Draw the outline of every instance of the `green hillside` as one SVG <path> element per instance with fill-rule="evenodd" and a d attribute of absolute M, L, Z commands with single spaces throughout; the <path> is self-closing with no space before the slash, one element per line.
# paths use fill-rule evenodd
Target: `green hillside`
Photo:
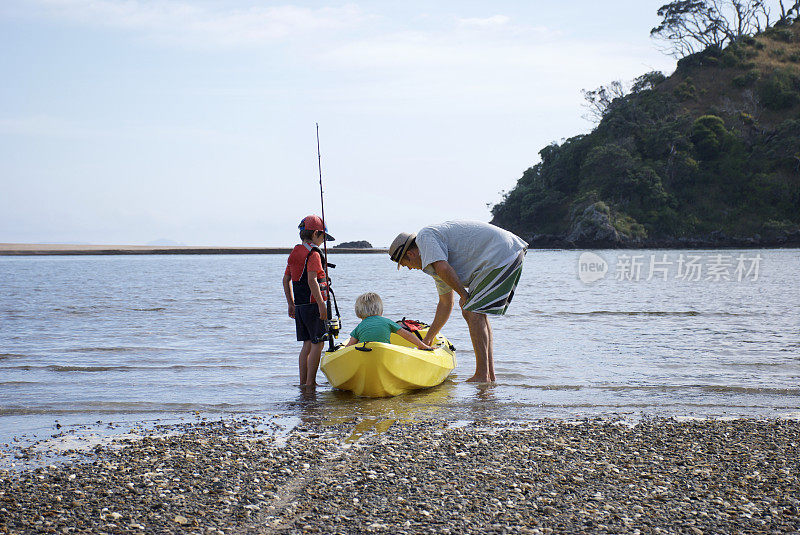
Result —
<path fill-rule="evenodd" d="M 526 170 L 513 189 L 492 209 L 493 223 L 518 233 L 534 246 L 669 246 L 800 245 L 800 22 L 742 39 L 724 49 L 712 47 L 681 59 L 671 77 L 649 72 L 636 80 L 629 94 L 613 100 L 604 111 L 602 120 L 590 134 L 576 136 L 540 150 L 541 162 Z"/>

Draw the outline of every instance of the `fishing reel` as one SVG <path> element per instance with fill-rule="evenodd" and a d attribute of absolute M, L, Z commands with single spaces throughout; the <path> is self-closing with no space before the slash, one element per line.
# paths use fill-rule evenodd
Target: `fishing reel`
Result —
<path fill-rule="evenodd" d="M 340 318 L 336 317 L 325 321 L 326 329 L 327 333 L 332 338 L 338 338 L 341 329 Z"/>

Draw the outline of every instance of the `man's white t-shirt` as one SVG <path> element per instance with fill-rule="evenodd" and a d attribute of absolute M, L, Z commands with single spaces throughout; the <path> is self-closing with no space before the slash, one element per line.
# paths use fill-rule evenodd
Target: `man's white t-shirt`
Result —
<path fill-rule="evenodd" d="M 419 249 L 422 262 L 423 271 L 434 278 L 439 294 L 445 294 L 452 290 L 435 272 L 432 263 L 441 260 L 447 261 L 452 267 L 464 286 L 469 288 L 480 273 L 506 265 L 512 261 L 527 248 L 527 243 L 516 235 L 499 227 L 483 222 L 463 220 L 455 220 L 424 227 L 417 233 L 416 244 Z"/>

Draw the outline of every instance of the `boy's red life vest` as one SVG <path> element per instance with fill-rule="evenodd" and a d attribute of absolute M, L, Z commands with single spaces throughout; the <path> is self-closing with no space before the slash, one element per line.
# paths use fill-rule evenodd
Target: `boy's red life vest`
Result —
<path fill-rule="evenodd" d="M 295 305 L 300 305 L 313 303 L 314 299 L 308 281 L 308 267 L 309 259 L 315 252 L 319 255 L 320 261 L 320 269 L 317 270 L 317 281 L 319 285 L 323 301 L 327 301 L 328 297 L 328 282 L 324 270 L 327 263 L 325 256 L 319 248 L 311 244 L 303 243 L 303 245 L 307 250 L 303 263 L 303 269 L 302 273 L 296 281 L 292 276 L 292 283 Z M 297 247 L 295 249 L 290 256 L 287 271 L 291 274 L 291 265 L 293 260 L 299 260 L 296 255 Z"/>

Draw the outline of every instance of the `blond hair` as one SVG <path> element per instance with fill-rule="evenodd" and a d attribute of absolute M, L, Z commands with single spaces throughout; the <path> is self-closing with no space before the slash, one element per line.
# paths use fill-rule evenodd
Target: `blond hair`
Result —
<path fill-rule="evenodd" d="M 361 295 L 356 299 L 355 306 L 355 314 L 361 319 L 371 316 L 380 316 L 383 312 L 383 304 L 379 295 L 372 292 L 368 292 Z"/>

